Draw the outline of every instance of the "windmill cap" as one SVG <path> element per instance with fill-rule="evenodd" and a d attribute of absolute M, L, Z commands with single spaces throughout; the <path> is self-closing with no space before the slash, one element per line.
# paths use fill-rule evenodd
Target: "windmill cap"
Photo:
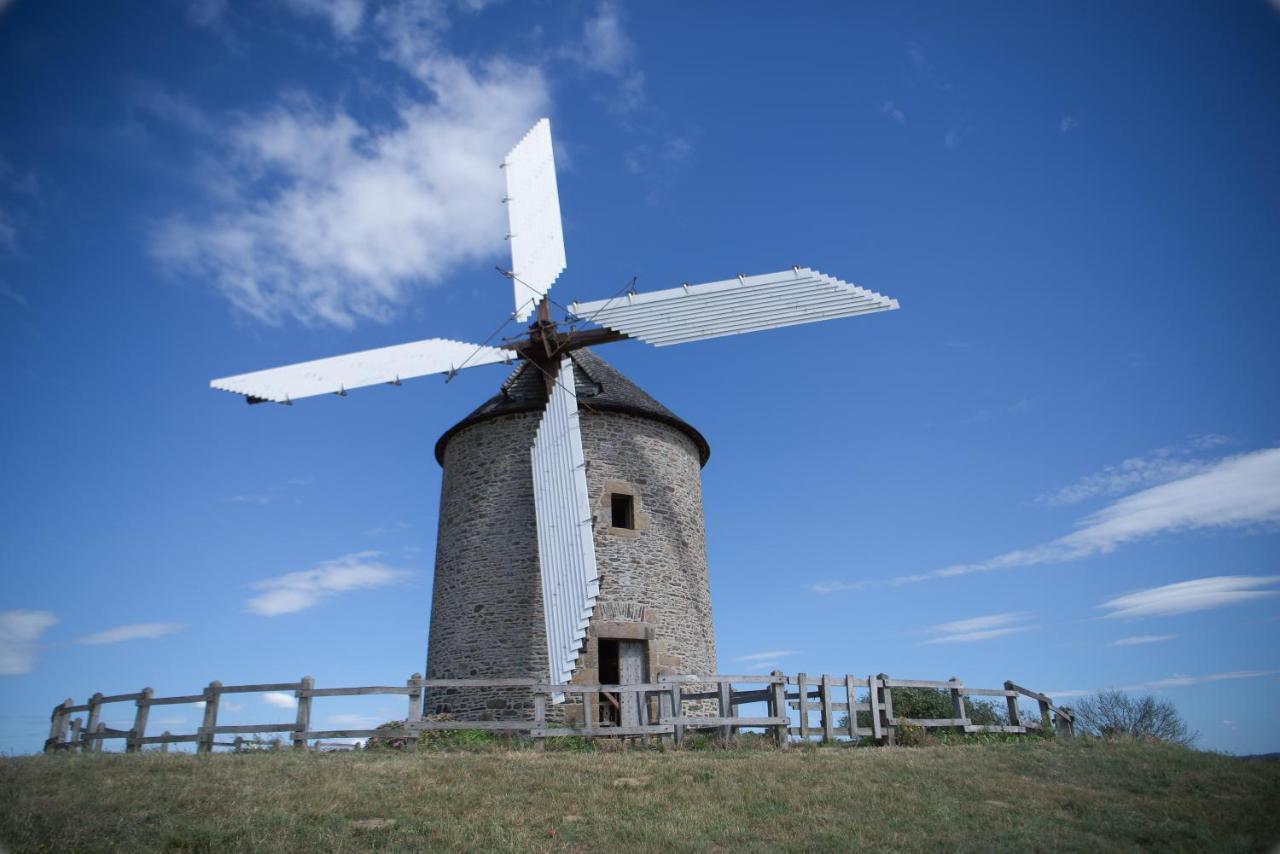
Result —
<path fill-rule="evenodd" d="M 705 467 L 710 455 L 709 443 L 701 433 L 636 385 L 589 349 L 583 348 L 571 352 L 568 357 L 573 361 L 576 392 L 585 409 L 628 414 L 665 423 L 685 433 L 697 448 L 701 465 Z M 543 375 L 530 363 L 522 362 L 506 380 L 498 393 L 445 432 L 435 444 L 435 457 L 443 465 L 445 448 L 450 439 L 463 429 L 488 420 L 517 413 L 543 411 L 547 398 Z"/>

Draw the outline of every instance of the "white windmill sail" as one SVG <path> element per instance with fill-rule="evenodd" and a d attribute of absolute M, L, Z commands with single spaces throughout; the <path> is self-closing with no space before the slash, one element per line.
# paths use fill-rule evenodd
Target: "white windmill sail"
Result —
<path fill-rule="evenodd" d="M 662 346 L 894 309 L 900 307 L 896 300 L 807 268 L 794 268 L 787 271 L 732 279 L 585 303 L 574 302 L 569 308 L 573 314 L 634 338 Z"/>
<path fill-rule="evenodd" d="M 514 354 L 509 350 L 447 339 L 436 338 L 310 361 L 212 380 L 210 384 L 212 388 L 244 395 L 251 399 L 288 403 L 301 398 L 330 393 L 341 395 L 352 389 L 372 385 L 389 383 L 397 384 L 402 380 L 433 374 L 451 374 L 465 367 L 510 362 Z"/>
<path fill-rule="evenodd" d="M 567 265 L 549 120 L 543 117 L 533 126 L 507 156 L 503 163 L 507 190 L 505 202 L 507 206 L 516 320 L 525 321 Z"/>
<path fill-rule="evenodd" d="M 550 675 L 552 682 L 567 683 L 571 677 L 599 591 L 590 503 L 588 494 L 572 360 L 567 357 L 560 364 L 558 375 L 536 435 L 531 453 L 540 568 Z"/>

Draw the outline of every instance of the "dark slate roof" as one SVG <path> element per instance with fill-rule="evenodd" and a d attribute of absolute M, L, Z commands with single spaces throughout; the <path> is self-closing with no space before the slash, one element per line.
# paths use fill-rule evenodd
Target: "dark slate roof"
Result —
<path fill-rule="evenodd" d="M 702 434 L 637 386 L 589 349 L 583 348 L 569 353 L 573 362 L 576 392 L 583 409 L 625 413 L 664 422 L 686 433 L 698 448 L 702 465 L 706 464 L 710 455 L 709 445 Z M 436 443 L 435 454 L 437 461 L 443 464 L 444 449 L 451 437 L 465 427 L 500 416 L 545 409 L 546 391 L 543 376 L 535 365 L 523 361 L 504 382 L 498 393 L 444 433 Z"/>

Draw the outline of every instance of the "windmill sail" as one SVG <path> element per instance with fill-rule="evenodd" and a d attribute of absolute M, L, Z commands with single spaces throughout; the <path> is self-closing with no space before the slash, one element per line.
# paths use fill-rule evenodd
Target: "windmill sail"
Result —
<path fill-rule="evenodd" d="M 252 401 L 270 401 L 282 403 L 322 394 L 342 394 L 351 389 L 385 383 L 397 384 L 402 380 L 433 374 L 451 374 L 465 367 L 510 362 L 514 354 L 509 350 L 438 338 L 363 351 L 211 380 L 212 388 L 244 395 Z"/>
<path fill-rule="evenodd" d="M 507 206 L 516 320 L 525 321 L 567 265 L 549 120 L 544 118 L 538 121 L 511 151 L 503 162 L 507 191 Z"/>
<path fill-rule="evenodd" d="M 795 268 L 787 271 L 720 281 L 585 303 L 573 303 L 569 309 L 576 315 L 631 337 L 662 346 L 895 309 L 899 307 L 896 300 L 807 268 Z"/>
<path fill-rule="evenodd" d="M 588 494 L 572 361 L 566 357 L 561 362 L 557 379 L 535 437 L 531 453 L 540 569 L 550 677 L 553 682 L 567 683 L 571 677 L 599 591 L 590 503 Z"/>

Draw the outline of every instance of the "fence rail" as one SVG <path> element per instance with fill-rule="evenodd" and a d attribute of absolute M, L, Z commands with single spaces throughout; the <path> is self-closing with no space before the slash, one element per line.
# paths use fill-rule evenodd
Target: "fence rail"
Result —
<path fill-rule="evenodd" d="M 868 738 L 893 744 L 899 726 L 910 726 L 967 733 L 990 732 L 1025 734 L 1051 725 L 1060 735 L 1074 733 L 1074 715 L 1069 708 L 1056 706 L 1050 697 L 1006 680 L 1002 689 L 969 688 L 955 678 L 946 681 L 893 679 L 885 674 L 864 677 L 796 674 L 792 677 L 777 671 L 767 675 L 663 675 L 657 682 L 621 685 L 549 683 L 538 679 L 426 679 L 416 673 L 402 686 L 368 686 L 345 688 L 316 688 L 311 676 L 292 683 L 224 685 L 214 680 L 199 694 L 157 698 L 150 687 L 131 694 L 94 695 L 83 705 L 68 699 L 53 709 L 45 751 L 100 751 L 108 739 L 123 739 L 127 753 L 140 751 L 144 746 L 195 742 L 197 753 L 210 753 L 215 746 L 240 746 L 244 735 L 282 733 L 299 750 L 324 739 L 381 737 L 415 739 L 430 731 L 484 730 L 527 734 L 540 748 L 546 738 L 559 736 L 664 738 L 680 745 L 688 730 L 712 730 L 726 739 L 743 728 L 763 728 L 782 746 L 797 735 L 802 741 Z M 423 705 L 427 688 L 492 688 L 526 688 L 532 696 L 533 719 L 493 720 L 425 720 Z M 407 718 L 401 728 L 320 730 L 311 728 L 313 698 L 403 694 L 407 699 Z M 221 725 L 218 720 L 222 695 L 257 692 L 292 692 L 296 702 L 295 720 L 274 723 Z M 952 717 L 919 719 L 894 716 L 893 689 L 943 690 L 951 694 Z M 178 704 L 203 704 L 202 725 L 193 733 L 147 735 L 150 708 Z M 1008 724 L 975 724 L 969 717 L 968 697 L 1004 697 Z M 639 722 L 612 726 L 598 714 L 602 696 L 615 704 L 623 694 L 634 694 Z M 547 721 L 548 697 L 581 698 L 582 723 L 570 724 Z M 134 719 L 131 729 L 109 728 L 101 721 L 103 707 L 117 703 L 134 703 Z M 1036 702 L 1039 715 L 1025 717 L 1018 704 L 1022 697 Z M 741 706 L 764 705 L 764 714 L 740 714 Z M 215 740 L 217 735 L 238 735 L 234 744 Z M 688 711 L 684 703 L 700 703 L 702 707 Z M 860 711 L 870 726 L 859 726 Z M 716 714 L 706 714 L 707 704 L 713 704 Z"/>

